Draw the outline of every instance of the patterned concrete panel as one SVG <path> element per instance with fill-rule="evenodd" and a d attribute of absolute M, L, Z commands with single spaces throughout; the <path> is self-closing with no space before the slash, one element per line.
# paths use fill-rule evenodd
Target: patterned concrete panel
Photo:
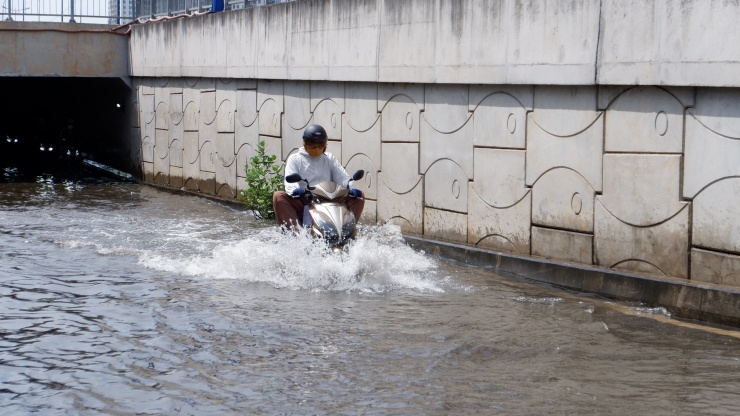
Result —
<path fill-rule="evenodd" d="M 378 84 L 372 83 L 346 83 L 345 114 L 345 127 L 348 126 L 357 132 L 363 132 L 372 128 L 377 125 L 379 128 L 380 124 L 377 122 L 380 117 L 378 110 Z"/>
<path fill-rule="evenodd" d="M 235 80 L 221 79 L 217 83 L 216 98 L 217 120 L 216 118 L 217 128 L 219 133 L 233 133 L 236 115 L 236 92 L 237 84 Z"/>
<path fill-rule="evenodd" d="M 638 227 L 625 223 L 611 214 L 604 206 L 601 201 L 601 197 L 597 197 L 595 204 L 595 226 L 594 255 L 595 264 L 616 269 L 641 273 L 656 274 L 685 278 L 688 276 L 688 258 L 686 254 L 689 248 L 689 213 L 688 204 L 684 204 L 684 208 L 676 215 L 663 223 L 650 227 Z"/>
<path fill-rule="evenodd" d="M 197 179 L 200 171 L 200 161 L 199 132 L 189 132 L 185 131 L 183 137 L 183 181 L 187 184 L 189 179 Z M 196 185 L 188 189 L 197 189 Z"/>
<path fill-rule="evenodd" d="M 220 102 L 217 112 L 216 123 L 217 131 L 220 133 L 234 133 L 235 129 L 235 109 L 234 102 L 229 100 L 224 100 Z"/>
<path fill-rule="evenodd" d="M 220 78 L 216 80 L 216 92 L 217 94 L 216 99 L 217 107 L 223 100 L 228 100 L 235 103 L 235 92 L 238 88 L 238 84 L 236 80 L 228 78 Z"/>
<path fill-rule="evenodd" d="M 482 247 L 524 255 L 528 255 L 530 251 L 530 228 L 531 206 L 531 193 L 529 193 L 516 204 L 506 208 L 496 208 L 485 203 L 475 191 L 472 183 L 470 182 L 468 196 L 468 243 Z"/>
<path fill-rule="evenodd" d="M 697 90 L 697 104 L 695 109 L 692 113 L 697 120 L 708 129 L 715 133 L 729 138 L 740 139 L 740 104 L 740 89 L 733 89 L 707 88 Z"/>
<path fill-rule="evenodd" d="M 418 106 L 409 96 L 403 95 L 397 95 L 382 107 L 382 121 L 381 125 L 382 131 L 382 140 L 385 141 L 419 142 L 420 130 L 420 110 Z"/>
<path fill-rule="evenodd" d="M 192 132 L 197 131 L 200 123 L 199 110 L 197 103 L 192 101 L 186 104 L 184 111 L 183 122 L 184 130 Z"/>
<path fill-rule="evenodd" d="M 258 117 L 259 133 L 261 135 L 276 137 L 281 137 L 281 131 L 282 117 L 280 105 L 276 101 L 269 99 L 271 100 L 264 101 L 259 109 Z"/>
<path fill-rule="evenodd" d="M 459 242 L 466 242 L 467 224 L 467 216 L 463 214 L 428 208 L 424 208 L 424 236 L 428 238 L 445 240 Z"/>
<path fill-rule="evenodd" d="M 183 106 L 183 93 L 174 93 L 169 95 L 169 118 L 170 116 L 169 125 L 170 130 L 174 126 L 182 126 L 183 124 L 184 109 Z"/>
<path fill-rule="evenodd" d="M 265 142 L 265 153 L 269 155 L 276 155 L 276 162 L 281 160 L 285 160 L 288 156 L 286 154 L 284 159 L 283 154 L 281 150 L 281 140 L 278 138 L 266 136 L 259 136 L 259 140 Z"/>
<path fill-rule="evenodd" d="M 593 232 L 594 228 L 594 207 L 595 191 L 587 181 L 579 174 L 569 169 L 554 169 L 544 174 L 534 185 L 532 189 L 532 223 L 545 226 L 576 231 Z"/>
<path fill-rule="evenodd" d="M 158 129 L 168 129 L 169 125 L 169 120 L 170 116 L 168 107 L 168 103 L 163 101 L 161 102 L 157 102 L 156 106 L 155 115 L 155 127 Z"/>
<path fill-rule="evenodd" d="M 717 103 L 710 103 L 706 101 L 707 94 L 700 93 L 700 97 L 697 101 L 697 108 L 688 110 L 686 120 L 686 127 L 685 150 L 683 196 L 687 198 L 693 198 L 705 187 L 715 181 L 727 177 L 740 176 L 740 128 L 740 114 L 730 114 L 733 110 L 740 113 L 738 104 L 732 105 L 725 98 Z M 736 97 L 740 102 L 740 92 Z"/>
<path fill-rule="evenodd" d="M 551 169 L 563 167 L 572 169 L 584 177 L 597 192 L 602 191 L 602 170 L 603 136 L 604 123 L 601 117 L 588 128 L 575 136 L 567 137 L 552 136 L 543 129 L 529 116 L 527 126 L 527 141 L 526 184 L 531 187 L 543 173 Z"/>
<path fill-rule="evenodd" d="M 198 129 L 199 135 L 199 147 L 202 147 L 207 142 L 215 143 L 218 135 L 217 126 L 215 122 L 208 124 L 201 122 Z"/>
<path fill-rule="evenodd" d="M 356 131 L 348 124 L 346 114 L 343 118 L 344 123 L 343 130 L 342 145 L 343 163 L 356 155 L 363 155 L 371 160 L 374 165 L 379 167 L 381 164 L 381 128 L 379 120 L 369 128 L 362 131 Z"/>
<path fill-rule="evenodd" d="M 647 226 L 657 224 L 671 218 L 684 208 L 685 203 L 681 202 L 679 192 L 680 169 L 681 159 L 680 155 L 613 154 L 607 154 L 603 156 L 604 174 L 604 189 L 601 202 L 606 210 L 621 221 L 634 226 Z"/>
<path fill-rule="evenodd" d="M 425 110 L 424 106 L 425 102 L 424 95 L 425 89 L 423 84 L 415 83 L 380 83 L 378 86 L 378 112 L 382 112 L 387 104 L 398 96 L 404 96 L 417 105 L 420 110 Z"/>
<path fill-rule="evenodd" d="M 200 114 L 200 118 L 201 124 L 209 125 L 214 123 L 217 114 L 216 99 L 216 91 L 201 91 L 200 96 L 199 104 Z"/>
<path fill-rule="evenodd" d="M 344 82 L 313 81 L 310 83 L 311 95 L 311 111 L 315 112 L 318 106 L 325 100 L 332 100 L 337 106 L 340 113 L 344 113 L 345 109 L 345 86 Z"/>
<path fill-rule="evenodd" d="M 353 175 L 358 170 L 363 170 L 365 173 L 363 178 L 355 182 L 354 181 L 354 186 L 361 190 L 363 193 L 364 198 L 377 199 L 378 177 L 378 170 L 376 165 L 367 157 L 361 154 L 358 154 L 351 157 L 346 164 L 345 169 L 349 175 Z"/>
<path fill-rule="evenodd" d="M 485 97 L 474 110 L 473 118 L 474 126 L 474 146 L 513 148 L 524 149 L 526 140 L 526 125 L 527 111 L 515 97 L 505 93 L 494 93 Z"/>
<path fill-rule="evenodd" d="M 551 259 L 584 264 L 592 264 L 593 248 L 593 235 L 533 226 L 531 238 L 532 255 Z"/>
<path fill-rule="evenodd" d="M 183 164 L 183 141 L 180 139 L 174 139 L 176 140 L 171 140 L 170 145 L 169 155 L 170 167 L 182 168 Z"/>
<path fill-rule="evenodd" d="M 296 150 L 303 146 L 303 142 L 302 137 L 304 129 L 302 128 L 294 129 L 291 127 L 284 120 L 283 124 L 282 137 L 282 153 L 286 158 L 292 153 Z M 309 120 L 309 124 L 312 122 Z M 282 118 L 285 120 L 285 117 Z"/>
<path fill-rule="evenodd" d="M 412 143 L 382 143 L 382 155 L 381 170 L 384 174 L 386 186 L 393 192 L 400 194 L 407 193 L 417 186 L 421 179 L 418 162 L 419 158 L 419 148 L 418 144 Z"/>
<path fill-rule="evenodd" d="M 233 164 L 236 154 L 235 133 L 217 133 L 214 144 L 216 153 L 216 166 L 229 166 Z"/>
<path fill-rule="evenodd" d="M 251 149 L 255 149 L 258 143 L 258 127 L 256 122 L 249 126 L 244 126 L 237 122 L 234 137 L 235 154 L 239 154 L 241 148 L 248 145 Z M 243 160 L 238 164 L 243 167 Z M 241 175 L 244 172 L 239 171 Z"/>
<path fill-rule="evenodd" d="M 473 179 L 473 122 L 469 121 L 463 127 L 456 131 L 448 134 L 440 133 L 431 127 L 426 121 L 426 116 L 422 116 L 421 130 L 420 135 L 420 173 L 425 172 L 432 164 L 441 159 L 450 159 L 459 165 L 465 173 L 469 179 Z"/>
<path fill-rule="evenodd" d="M 154 170 L 153 163 L 148 162 L 144 162 L 143 161 L 142 166 L 143 175 L 145 182 L 152 183 L 153 183 L 155 178 L 154 174 Z"/>
<path fill-rule="evenodd" d="M 601 85 L 598 88 L 598 100 L 597 104 L 599 110 L 605 110 L 611 105 L 613 101 L 625 92 L 635 87 L 633 86 L 623 86 Z M 668 93 L 675 99 L 679 101 L 683 107 L 694 107 L 696 100 L 696 92 L 694 87 L 681 87 L 661 86 L 659 89 Z"/>
<path fill-rule="evenodd" d="M 597 110 L 597 88 L 589 86 L 578 87 L 554 86 L 535 86 L 534 91 L 534 111 L 529 118 L 544 131 L 553 136 L 564 137 L 578 135 L 586 130 L 599 119 L 601 112 Z"/>
<path fill-rule="evenodd" d="M 169 171 L 169 160 L 167 156 L 170 154 L 170 138 L 169 131 L 157 129 L 154 135 L 154 168 L 156 172 L 162 172 Z M 164 162 L 167 164 L 167 168 L 162 168 Z M 167 159 L 163 162 L 159 162 L 158 160 L 162 160 Z"/>
<path fill-rule="evenodd" d="M 240 78 L 236 80 L 237 84 L 237 90 L 256 90 L 257 88 L 257 80 L 255 79 L 248 79 Z"/>
<path fill-rule="evenodd" d="M 377 206 L 377 202 L 372 200 L 366 199 L 363 211 L 359 222 L 363 224 L 378 224 Z"/>
<path fill-rule="evenodd" d="M 311 90 L 309 82 L 301 81 L 286 81 L 284 86 L 285 90 L 284 100 L 285 110 L 285 117 L 287 125 L 291 128 L 296 130 L 306 128 L 312 115 L 311 110 Z"/>
<path fill-rule="evenodd" d="M 279 80 L 274 81 L 268 80 L 258 80 L 257 85 L 257 107 L 259 112 L 266 101 L 274 101 L 280 113 L 284 112 L 284 82 Z"/>
<path fill-rule="evenodd" d="M 155 168 L 156 168 L 157 159 L 164 159 L 168 157 L 169 151 L 169 146 L 170 142 L 168 130 L 156 129 L 155 134 L 154 156 Z M 169 166 L 169 164 L 166 165 Z"/>
<path fill-rule="evenodd" d="M 339 103 L 329 99 L 321 101 L 316 105 L 313 116 L 313 123 L 321 125 L 326 131 L 330 140 L 342 140 L 342 111 Z"/>
<path fill-rule="evenodd" d="M 216 152 L 215 147 L 211 141 L 205 141 L 202 145 L 200 149 L 199 162 L 200 160 L 200 172 L 206 172 L 215 173 L 216 163 Z M 199 178 L 203 178 L 203 175 L 198 175 Z"/>
<path fill-rule="evenodd" d="M 498 94 L 502 94 L 509 95 L 517 101 L 518 105 L 529 111 L 533 111 L 534 99 L 534 87 L 530 85 L 469 85 L 470 93 L 469 111 L 474 111 L 490 96 Z"/>
<path fill-rule="evenodd" d="M 431 127 L 437 131 L 443 133 L 451 133 L 461 128 L 468 120 L 471 116 L 468 110 L 469 100 L 469 93 L 467 85 L 451 85 L 429 84 L 425 88 L 425 113 L 424 117 Z"/>
<path fill-rule="evenodd" d="M 740 177 L 736 178 L 724 179 L 709 186 L 696 196 L 693 202 L 692 231 L 692 245 L 712 249 L 740 253 Z"/>
<path fill-rule="evenodd" d="M 237 90 L 236 95 L 236 110 L 238 123 L 242 126 L 252 126 L 257 119 L 257 93 L 255 89 L 248 90 Z"/>
<path fill-rule="evenodd" d="M 468 179 L 462 169 L 455 163 L 447 159 L 443 159 L 436 162 L 429 168 L 424 176 L 425 196 L 425 206 L 428 207 L 459 212 L 460 213 L 467 213 L 468 207 L 468 199 L 467 195 L 468 185 Z"/>
<path fill-rule="evenodd" d="M 142 161 L 146 163 L 153 163 L 155 158 L 155 150 L 154 152 L 155 144 L 155 137 L 147 135 L 142 138 L 142 144 L 141 148 L 142 154 Z"/>
<path fill-rule="evenodd" d="M 216 154 L 215 170 L 217 187 L 216 194 L 221 197 L 229 198 L 233 198 L 236 196 L 235 191 L 237 187 L 236 181 L 237 179 L 237 172 L 236 155 L 233 155 L 233 148 L 230 163 L 226 156 L 219 153 Z M 230 135 L 233 146 L 233 134 L 226 133 L 222 133 L 219 135 Z M 219 142 L 229 140 L 219 138 Z"/>
<path fill-rule="evenodd" d="M 691 250 L 691 280 L 710 283 L 736 286 L 740 286 L 740 256 L 725 253 L 715 252 L 695 248 Z"/>
<path fill-rule="evenodd" d="M 342 149 L 341 142 L 337 141 L 330 140 L 329 142 L 328 140 L 326 152 L 333 154 L 336 158 L 336 159 L 341 161 L 342 159 Z"/>
<path fill-rule="evenodd" d="M 174 188 L 179 189 L 183 188 L 184 181 L 183 176 L 183 169 L 180 167 L 170 166 L 170 173 L 169 178 L 170 176 L 169 186 Z"/>
<path fill-rule="evenodd" d="M 148 124 L 153 123 L 155 116 L 155 99 L 154 95 L 145 95 L 140 92 L 139 101 L 139 106 L 141 114 L 140 117 L 140 126 Z"/>
<path fill-rule="evenodd" d="M 473 187 L 480 198 L 489 205 L 499 208 L 505 208 L 516 204 L 527 194 L 528 190 L 525 185 L 525 161 L 526 155 L 524 151 L 477 148 L 474 151 L 474 175 L 476 179 L 473 183 Z"/>
<path fill-rule="evenodd" d="M 605 114 L 606 123 L 605 140 L 605 151 L 610 152 L 678 153 L 683 151 L 683 105 L 666 91 L 653 87 L 636 87 L 625 92 L 613 101 Z"/>
<path fill-rule="evenodd" d="M 140 107 L 138 99 L 138 94 L 132 94 L 131 113 L 131 127 L 140 127 L 141 123 L 140 124 L 141 112 Z"/>
<path fill-rule="evenodd" d="M 393 223 L 401 227 L 402 232 L 410 234 L 421 235 L 423 231 L 423 185 L 420 179 L 414 188 L 404 193 L 398 193 L 389 188 L 387 182 L 394 177 L 383 170 L 379 175 L 378 187 L 377 220 L 383 224 L 389 222 Z"/>
<path fill-rule="evenodd" d="M 142 155 L 142 149 L 143 139 L 141 129 L 137 127 L 132 127 L 130 130 L 131 134 L 130 138 L 131 142 L 130 150 L 131 164 L 136 170 L 135 172 L 139 170 L 141 166 L 143 156 Z"/>

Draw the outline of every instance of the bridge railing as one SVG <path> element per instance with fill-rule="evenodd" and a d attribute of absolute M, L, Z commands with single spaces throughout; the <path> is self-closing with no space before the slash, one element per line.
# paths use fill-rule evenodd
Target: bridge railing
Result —
<path fill-rule="evenodd" d="M 211 11 L 213 6 L 220 2 L 225 10 L 235 10 L 278 3 L 292 2 L 296 0 L 119 0 L 0 0 L 0 20 L 90 23 L 117 24 L 127 23 L 137 18 L 147 19 L 205 12 Z"/>
<path fill-rule="evenodd" d="M 136 4 L 135 15 L 141 18 L 155 18 L 160 17 L 211 11 L 218 2 L 213 0 L 135 0 Z M 291 2 L 296 0 L 222 0 L 223 10 L 233 10 L 279 3 Z"/>

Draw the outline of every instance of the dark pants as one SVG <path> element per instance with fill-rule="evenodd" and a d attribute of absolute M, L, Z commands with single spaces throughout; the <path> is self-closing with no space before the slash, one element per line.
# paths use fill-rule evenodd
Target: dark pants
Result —
<path fill-rule="evenodd" d="M 273 194 L 273 206 L 278 224 L 287 226 L 296 225 L 302 225 L 303 214 L 304 206 L 310 203 L 305 199 L 293 198 L 284 191 L 278 191 Z M 365 199 L 347 198 L 347 205 L 354 215 L 356 221 L 358 222 L 364 207 Z"/>

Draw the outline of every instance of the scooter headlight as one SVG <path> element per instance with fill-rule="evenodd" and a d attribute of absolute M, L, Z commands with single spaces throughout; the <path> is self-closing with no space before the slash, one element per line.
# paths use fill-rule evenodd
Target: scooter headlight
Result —
<path fill-rule="evenodd" d="M 332 224 L 320 218 L 314 220 L 314 226 L 321 232 L 321 237 L 325 239 L 329 244 L 333 244 L 337 242 L 339 237 L 336 227 Z"/>
<path fill-rule="evenodd" d="M 343 239 L 346 239 L 354 237 L 353 233 L 355 229 L 355 223 L 353 219 L 351 220 L 346 222 L 342 227 L 342 233 Z"/>

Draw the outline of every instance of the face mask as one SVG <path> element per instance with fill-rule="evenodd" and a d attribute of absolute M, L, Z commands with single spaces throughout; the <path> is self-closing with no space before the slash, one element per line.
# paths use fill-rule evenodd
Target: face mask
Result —
<path fill-rule="evenodd" d="M 311 144 L 304 142 L 304 147 L 307 153 L 312 157 L 317 157 L 321 155 L 324 151 L 326 147 L 326 143 L 319 144 L 315 144 L 311 143 Z"/>

